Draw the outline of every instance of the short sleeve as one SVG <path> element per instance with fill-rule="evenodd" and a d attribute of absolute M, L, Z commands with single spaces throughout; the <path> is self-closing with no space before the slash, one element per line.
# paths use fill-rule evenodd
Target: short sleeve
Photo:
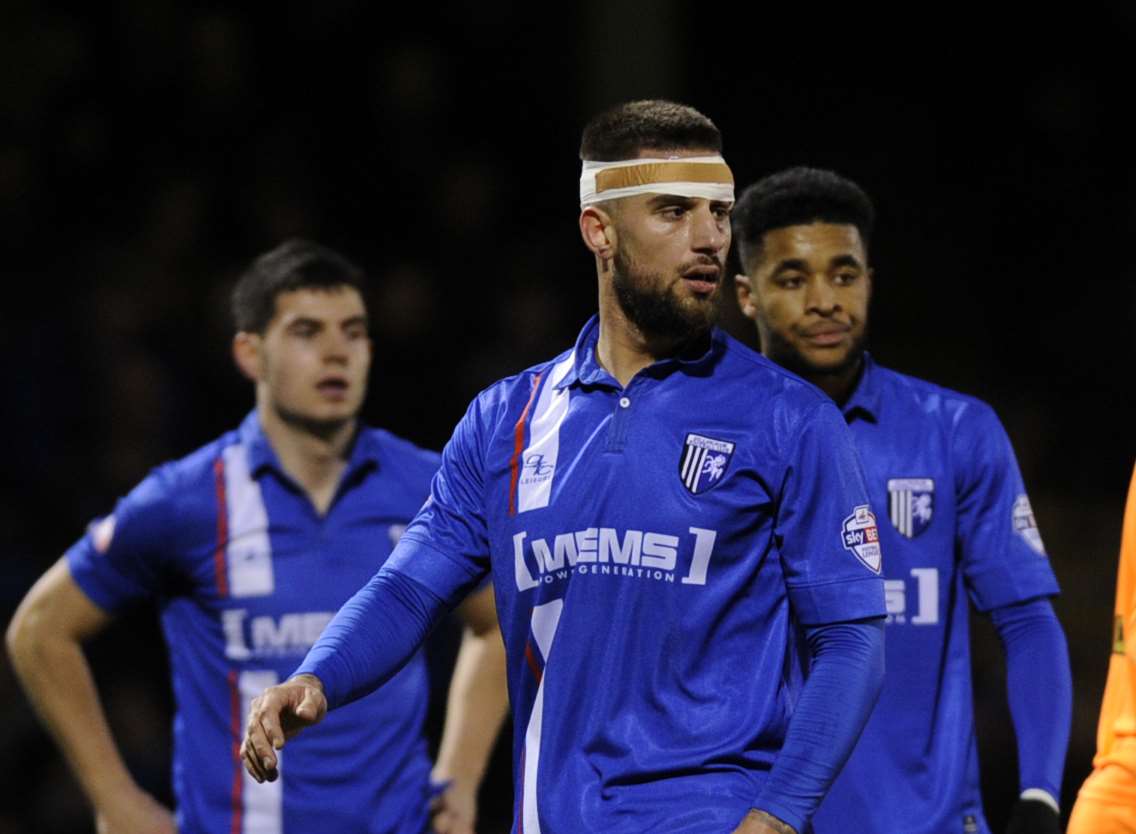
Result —
<path fill-rule="evenodd" d="M 788 459 L 779 501 L 776 531 L 789 598 L 798 620 L 805 625 L 818 625 L 885 615 L 881 552 L 876 518 L 870 507 L 862 471 L 846 423 L 835 405 L 825 402 L 802 419 L 794 441 L 787 451 Z"/>
<path fill-rule="evenodd" d="M 66 558 L 74 580 L 89 598 L 105 611 L 114 612 L 136 602 L 152 598 L 160 593 L 163 574 L 162 563 L 168 553 L 166 545 L 174 515 L 171 509 L 172 488 L 163 470 L 155 470 L 126 496 L 118 501 L 112 514 L 91 523 L 83 537 L 67 551 Z"/>
<path fill-rule="evenodd" d="M 972 601 L 981 612 L 1036 597 L 1056 595 L 1060 590 L 1050 565 L 1009 438 L 994 412 L 982 403 L 967 404 L 959 415 L 952 440 L 952 453 L 956 474 L 957 506 L 957 540 L 963 572 Z"/>
<path fill-rule="evenodd" d="M 489 572 L 489 547 L 484 497 L 484 461 L 482 442 L 484 431 L 480 418 L 479 400 L 474 400 L 443 451 L 440 468 L 434 476 L 428 499 L 406 530 L 387 563 L 385 568 L 399 572 L 415 580 L 449 602 L 456 602 Z"/>

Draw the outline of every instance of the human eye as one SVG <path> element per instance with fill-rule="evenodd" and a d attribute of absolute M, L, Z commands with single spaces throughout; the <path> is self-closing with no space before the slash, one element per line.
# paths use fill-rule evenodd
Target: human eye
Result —
<path fill-rule="evenodd" d="M 678 220 L 685 216 L 688 210 L 686 206 L 675 204 L 661 206 L 659 213 L 665 218 L 673 220 Z"/>
<path fill-rule="evenodd" d="M 854 271 L 845 270 L 835 274 L 835 283 L 839 286 L 847 286 L 853 284 L 859 278 L 859 274 Z"/>
<path fill-rule="evenodd" d="M 804 276 L 792 273 L 783 273 L 775 278 L 775 282 L 777 286 L 783 289 L 790 290 L 800 288 L 804 282 Z"/>

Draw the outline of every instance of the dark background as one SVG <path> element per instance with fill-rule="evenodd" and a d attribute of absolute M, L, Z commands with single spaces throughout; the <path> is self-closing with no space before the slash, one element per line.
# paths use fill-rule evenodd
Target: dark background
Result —
<path fill-rule="evenodd" d="M 4 546 L 0 609 L 6 619 L 30 584 L 85 528 L 159 461 L 185 454 L 240 421 L 252 392 L 229 363 L 226 295 L 248 260 L 290 235 L 307 236 L 347 252 L 371 272 L 376 364 L 366 417 L 423 445 L 440 448 L 472 395 L 494 380 L 562 350 L 595 306 L 595 272 L 576 232 L 579 130 L 597 109 L 626 98 L 665 96 L 691 103 L 716 120 L 739 185 L 792 163 L 832 167 L 860 182 L 878 202 L 872 351 L 886 365 L 984 398 L 997 409 L 1014 441 L 1063 594 L 1056 604 L 1070 643 L 1077 698 L 1063 804 L 1067 810 L 1090 764 L 1107 659 L 1121 510 L 1136 447 L 1132 377 L 1136 307 L 1130 248 L 1136 213 L 1129 119 L 1136 17 L 1130 4 L 1082 4 L 1050 17 L 954 6 L 917 7 L 874 17 L 865 8 L 776 10 L 663 0 L 532 4 L 484 1 L 386 6 L 354 0 L 253 5 L 145 0 L 67 5 L 4 0 L 0 5 L 0 257 L 4 277 L 0 337 L 7 368 L 2 426 L 8 439 L 0 504 Z M 141 781 L 162 795 L 167 779 L 169 693 L 154 615 L 142 611 L 91 645 L 93 660 L 116 733 Z M 6 665 L 0 663 L 0 833 L 90 831 L 89 813 L 58 755 L 39 730 Z M 1000 647 L 987 622 L 977 620 L 974 659 L 984 787 L 990 822 L 999 831 L 1016 790 L 1015 747 L 1006 709 Z M 485 831 L 503 830 L 511 802 L 507 757 L 500 756 L 484 793 Z M 752 335 L 731 306 L 726 325 L 752 345 Z"/>

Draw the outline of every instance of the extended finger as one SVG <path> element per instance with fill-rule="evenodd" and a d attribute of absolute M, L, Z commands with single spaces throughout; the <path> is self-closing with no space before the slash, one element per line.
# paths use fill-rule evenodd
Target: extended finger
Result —
<path fill-rule="evenodd" d="M 271 706 L 264 702 L 259 710 L 250 714 L 250 723 L 255 717 L 272 751 L 278 750 L 284 746 L 285 735 L 281 722 L 281 716 L 284 710 L 289 708 L 286 703 L 275 704 Z M 275 755 L 273 751 L 272 756 L 272 764 L 275 765 Z"/>
<path fill-rule="evenodd" d="M 245 768 L 254 779 L 259 783 L 263 783 L 266 778 L 263 768 L 249 743 L 247 735 L 242 742 L 240 749 L 240 754 L 244 764 Z"/>
<path fill-rule="evenodd" d="M 257 710 L 250 712 L 249 722 L 246 732 L 246 747 L 250 755 L 256 758 L 262 769 L 264 777 L 271 781 L 274 777 L 272 772 L 276 765 L 276 758 L 274 749 L 257 715 Z"/>

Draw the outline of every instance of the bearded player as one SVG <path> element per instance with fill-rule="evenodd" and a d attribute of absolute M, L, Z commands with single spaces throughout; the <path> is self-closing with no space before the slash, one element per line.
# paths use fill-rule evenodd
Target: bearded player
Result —
<path fill-rule="evenodd" d="M 474 400 L 447 446 L 431 496 L 382 570 L 337 616 L 290 681 L 267 690 L 254 704 L 243 747 L 249 772 L 263 780 L 287 773 L 287 737 L 386 680 L 415 650 L 437 616 L 491 571 L 505 640 L 515 730 L 515 832 L 527 834 L 664 831 L 673 834 L 781 834 L 803 830 L 859 733 L 881 681 L 883 597 L 878 534 L 847 428 L 834 405 L 814 389 L 713 328 L 729 243 L 733 182 L 714 123 L 691 108 L 657 100 L 617 106 L 588 123 L 581 142 L 580 232 L 595 261 L 599 310 L 570 347 L 555 358 L 492 385 Z M 802 657 L 810 657 L 810 677 L 803 683 Z"/>

